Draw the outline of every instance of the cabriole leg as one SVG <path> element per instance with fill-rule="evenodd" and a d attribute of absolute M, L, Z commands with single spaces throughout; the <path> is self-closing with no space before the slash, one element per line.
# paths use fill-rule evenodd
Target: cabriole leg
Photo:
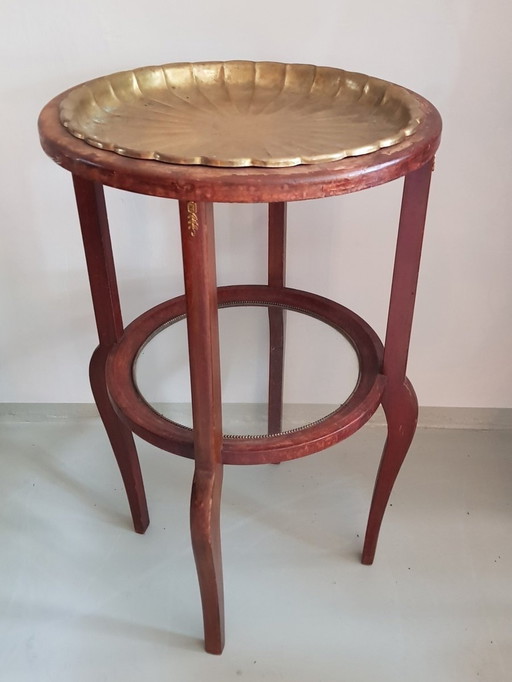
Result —
<path fill-rule="evenodd" d="M 132 433 L 121 421 L 113 409 L 108 396 L 105 378 L 105 366 L 108 353 L 123 333 L 123 326 L 103 189 L 100 184 L 86 180 L 77 176 L 73 176 L 76 197 L 99 339 L 99 345 L 92 356 L 90 364 L 90 381 L 95 401 L 116 458 L 126 490 L 135 530 L 143 534 L 149 525 L 149 518 L 141 470 Z"/>
<path fill-rule="evenodd" d="M 394 483 L 408 450 L 416 429 L 418 410 L 418 403 L 413 389 L 406 377 L 406 369 L 424 228 L 433 160 L 409 174 L 405 178 L 388 317 L 382 373 L 388 378 L 382 401 L 388 425 L 388 433 L 377 476 L 370 510 L 362 557 L 362 564 L 373 563 L 381 523 Z"/>
<path fill-rule="evenodd" d="M 221 654 L 224 644 L 224 614 L 220 527 L 220 506 L 223 470 L 221 450 L 222 431 L 220 368 L 213 214 L 212 204 L 180 201 L 180 216 L 184 270 L 193 419 L 195 467 L 191 500 L 191 535 L 200 588 L 204 621 L 205 649 L 210 653 Z"/>

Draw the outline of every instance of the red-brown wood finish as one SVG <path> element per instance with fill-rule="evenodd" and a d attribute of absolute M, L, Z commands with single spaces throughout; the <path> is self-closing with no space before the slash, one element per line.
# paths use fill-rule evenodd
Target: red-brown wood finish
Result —
<path fill-rule="evenodd" d="M 39 117 L 40 140 L 45 152 L 73 175 L 100 344 L 91 358 L 90 376 L 94 395 L 122 474 L 136 530 L 143 533 L 149 521 L 142 479 L 132 432 L 167 451 L 195 460 L 191 505 L 191 532 L 202 600 L 206 650 L 220 654 L 224 643 L 223 591 L 220 534 L 220 505 L 223 464 L 275 463 L 311 454 L 334 444 L 358 430 L 382 403 L 388 424 L 388 434 L 376 480 L 361 562 L 372 563 L 382 518 L 397 475 L 415 432 L 418 406 L 414 390 L 405 375 L 431 170 L 441 133 L 441 119 L 432 104 L 415 94 L 423 119 L 416 132 L 401 143 L 373 153 L 336 162 L 288 168 L 217 168 L 177 165 L 127 158 L 97 149 L 70 135 L 59 122 L 59 106 L 65 92 L 48 103 Z M 357 314 L 321 296 L 285 287 L 286 202 L 339 195 L 379 185 L 405 176 L 405 180 L 385 343 L 384 347 L 373 330 Z M 179 200 L 186 294 L 154 307 L 123 328 L 102 185 L 135 192 Z M 302 429 L 273 435 L 281 428 L 284 349 L 284 309 L 298 310 L 330 325 L 348 338 L 359 356 L 360 372 L 357 386 L 347 402 L 326 418 Z M 222 437 L 217 306 L 248 305 L 268 306 L 270 335 L 268 435 L 259 437 Z M 157 414 L 143 399 L 133 381 L 133 367 L 138 353 L 152 335 L 183 314 L 187 319 L 193 411 L 193 430 L 170 421 Z M 212 202 L 269 202 L 268 285 L 240 285 L 216 288 Z"/>
<path fill-rule="evenodd" d="M 369 564 L 373 563 L 381 522 L 392 488 L 415 432 L 418 413 L 418 402 L 411 384 L 406 378 L 406 370 L 422 245 L 432 168 L 432 161 L 419 169 L 407 175 L 404 184 L 386 333 L 383 368 L 387 381 L 382 400 L 388 426 L 388 433 L 376 480 L 368 522 L 361 563 Z"/>
<path fill-rule="evenodd" d="M 329 325 L 346 336 L 356 350 L 359 360 L 360 376 L 352 396 L 331 415 L 302 429 L 271 436 L 251 437 L 224 437 L 222 447 L 223 464 L 253 464 L 276 463 L 305 456 L 329 447 L 352 434 L 368 420 L 380 404 L 385 381 L 381 373 L 383 354 L 382 344 L 373 330 L 357 315 L 339 304 L 318 295 L 288 288 L 277 290 L 264 285 L 236 285 L 218 288 L 217 293 L 219 306 L 244 305 L 284 305 L 290 309 L 299 310 Z M 107 363 L 107 383 L 110 397 L 117 411 L 136 434 L 160 448 L 185 457 L 194 458 L 193 431 L 163 417 L 144 401 L 133 382 L 133 366 L 144 343 L 162 328 L 185 314 L 185 297 L 177 297 L 151 309 L 132 322 L 126 329 L 123 337 L 110 354 Z"/>
<path fill-rule="evenodd" d="M 192 543 L 199 581 L 203 611 L 205 642 L 205 649 L 210 653 L 221 654 L 224 646 L 224 614 L 220 527 L 220 506 L 223 470 L 221 450 L 222 428 L 219 338 L 213 212 L 212 203 L 180 202 L 180 217 L 185 289 L 193 422 L 193 436 L 195 468 L 192 488 L 190 516 Z"/>
<path fill-rule="evenodd" d="M 268 311 L 269 321 L 269 380 L 268 403 L 268 434 L 276 434 L 282 431 L 283 390 L 285 327 L 285 312 L 283 308 L 277 307 L 269 307 Z M 268 285 L 281 290 L 285 285 L 286 259 L 286 202 L 269 203 L 268 246 Z"/>
<path fill-rule="evenodd" d="M 73 180 L 80 221 L 99 340 L 99 345 L 91 358 L 89 371 L 91 386 L 96 404 L 116 458 L 126 490 L 135 530 L 140 533 L 144 533 L 150 523 L 141 470 L 132 433 L 123 423 L 114 411 L 107 393 L 105 374 L 105 364 L 110 351 L 123 334 L 123 325 L 103 189 L 101 185 L 74 175 Z"/>

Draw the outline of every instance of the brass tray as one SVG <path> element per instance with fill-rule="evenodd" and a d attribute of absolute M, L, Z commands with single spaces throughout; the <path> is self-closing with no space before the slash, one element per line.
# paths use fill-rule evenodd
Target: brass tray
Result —
<path fill-rule="evenodd" d="M 71 90 L 61 103 L 60 120 L 71 134 L 96 147 L 134 158 L 150 159 L 177 164 L 197 164 L 226 167 L 280 167 L 326 162 L 369 153 L 398 143 L 414 132 L 420 122 L 421 113 L 416 98 L 406 89 L 379 79 L 334 68 L 269 62 L 230 61 L 226 62 L 180 63 L 146 67 L 98 78 Z"/>

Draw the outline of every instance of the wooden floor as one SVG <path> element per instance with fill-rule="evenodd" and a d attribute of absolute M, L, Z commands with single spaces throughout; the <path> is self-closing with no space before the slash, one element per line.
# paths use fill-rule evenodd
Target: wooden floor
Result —
<path fill-rule="evenodd" d="M 372 486 L 384 433 L 382 427 L 368 426 L 346 442 L 326 452 L 287 464 L 226 469 L 222 519 L 226 596 L 226 650 L 220 658 L 203 653 L 201 609 L 188 529 L 188 506 L 192 463 L 140 444 L 152 522 L 145 536 L 137 536 L 130 528 L 124 491 L 98 419 L 69 419 L 50 422 L 0 424 L 1 475 L 0 480 L 0 660 L 1 678 L 9 682 L 202 681 L 369 682 L 434 682 L 510 682 L 512 672 L 512 430 L 419 429 L 387 510 L 374 566 L 361 566 L 359 559 Z"/>

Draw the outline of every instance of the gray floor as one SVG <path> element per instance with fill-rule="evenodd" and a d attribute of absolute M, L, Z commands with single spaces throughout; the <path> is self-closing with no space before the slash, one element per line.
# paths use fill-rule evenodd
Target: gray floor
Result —
<path fill-rule="evenodd" d="M 188 501 L 192 463 L 140 444 L 152 521 L 145 537 L 131 532 L 122 486 L 99 422 L 93 418 L 51 422 L 0 424 L 2 466 L 0 514 L 1 549 L 0 679 L 10 682 L 176 681 L 285 680 L 292 682 L 402 682 L 452 682 L 476 680 L 508 682 L 512 677 L 512 431 L 420 430 L 398 481 L 384 523 L 374 566 L 360 566 L 359 557 L 372 485 L 384 432 L 382 428 L 369 426 L 344 443 L 324 453 L 276 467 L 227 468 L 223 502 L 223 538 L 226 592 L 227 647 L 221 658 L 208 655 L 202 651 L 200 606 L 188 531 Z"/>

